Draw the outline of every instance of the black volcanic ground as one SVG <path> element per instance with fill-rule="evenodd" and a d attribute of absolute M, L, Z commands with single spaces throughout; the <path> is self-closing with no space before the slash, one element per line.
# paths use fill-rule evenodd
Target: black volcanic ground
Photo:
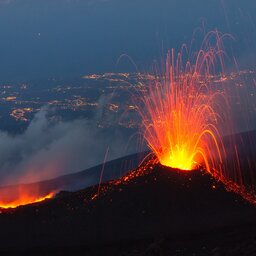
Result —
<path fill-rule="evenodd" d="M 253 255 L 256 248 L 256 208 L 246 202 L 238 195 L 227 191 L 221 183 L 216 183 L 210 176 L 199 171 L 187 172 L 165 168 L 158 165 L 153 166 L 148 165 L 143 168 L 134 170 L 126 176 L 115 182 L 108 182 L 101 185 L 100 193 L 97 197 L 98 185 L 76 192 L 62 192 L 53 199 L 42 203 L 18 208 L 4 212 L 0 216 L 0 253 L 10 255 Z"/>
<path fill-rule="evenodd" d="M 146 156 L 147 152 L 143 152 L 139 153 L 130 155 L 114 160 L 99 165 L 82 171 L 54 178 L 55 179 L 46 180 L 32 183 L 15 185 L 5 186 L 0 187 L 0 202 L 8 202 L 15 201 L 19 195 L 20 191 L 24 191 L 28 194 L 45 196 L 52 192 L 57 192 L 62 190 L 69 191 L 75 191 L 98 184 L 101 178 L 102 182 L 120 178 L 125 175 L 128 171 L 133 169 L 138 166 L 142 159 Z"/>

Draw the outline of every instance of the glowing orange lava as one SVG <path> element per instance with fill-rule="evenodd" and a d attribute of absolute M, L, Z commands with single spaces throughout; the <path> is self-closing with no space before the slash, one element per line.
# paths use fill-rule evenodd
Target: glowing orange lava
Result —
<path fill-rule="evenodd" d="M 20 196 L 16 199 L 11 201 L 1 201 L 0 199 L 0 208 L 5 208 L 3 209 L 12 208 L 16 208 L 16 207 L 30 204 L 35 203 L 41 202 L 47 199 L 53 198 L 54 194 L 53 192 L 50 193 L 44 196 L 35 196 L 27 194 L 18 195 Z"/>
<path fill-rule="evenodd" d="M 222 52 L 220 49 L 220 39 L 218 33 L 214 33 L 215 39 L 215 45 L 205 45 L 190 62 L 188 59 L 183 66 L 184 60 L 183 52 L 185 47 L 175 56 L 174 50 L 168 53 L 165 63 L 161 69 L 163 73 L 156 73 L 154 82 L 148 85 L 146 90 L 140 98 L 143 105 L 138 107 L 143 122 L 144 136 L 149 146 L 156 156 L 162 165 L 188 171 L 193 169 L 200 165 L 204 165 L 207 171 L 211 172 L 222 163 L 222 157 L 225 152 L 218 127 L 218 124 L 222 119 L 221 113 L 218 108 L 218 103 L 225 98 L 223 90 L 217 90 L 212 86 L 211 79 L 215 73 L 215 63 L 222 64 Z"/>

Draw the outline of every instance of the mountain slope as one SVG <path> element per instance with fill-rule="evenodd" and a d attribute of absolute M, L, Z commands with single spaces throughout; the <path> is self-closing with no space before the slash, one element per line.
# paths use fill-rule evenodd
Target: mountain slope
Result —
<path fill-rule="evenodd" d="M 130 241 L 145 241 L 156 238 L 167 237 L 174 239 L 178 237 L 185 237 L 192 234 L 194 236 L 217 230 L 227 230 L 231 227 L 237 227 L 256 223 L 256 208 L 246 202 L 238 195 L 227 191 L 221 183 L 216 183 L 210 176 L 199 171 L 185 172 L 173 169 L 165 168 L 159 165 L 153 165 L 149 162 L 118 180 L 102 184 L 100 188 L 96 186 L 75 192 L 60 193 L 56 198 L 40 203 L 3 212 L 0 216 L 0 224 L 1 228 L 0 237 L 0 250 L 16 253 L 25 252 L 27 256 L 29 252 L 47 251 L 47 255 L 57 251 L 66 252 L 91 248 L 95 249 L 115 244 L 114 248 Z"/>

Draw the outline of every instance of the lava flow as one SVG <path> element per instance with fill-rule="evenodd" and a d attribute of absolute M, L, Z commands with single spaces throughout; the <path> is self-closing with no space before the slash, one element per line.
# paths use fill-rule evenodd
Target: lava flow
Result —
<path fill-rule="evenodd" d="M 50 193 L 45 196 L 39 197 L 31 195 L 22 196 L 19 198 L 15 200 L 10 202 L 6 202 L 0 201 L 0 208 L 8 209 L 9 208 L 17 208 L 17 207 L 26 205 L 40 202 L 44 201 L 44 200 L 52 198 L 54 195 L 54 193 Z"/>
<path fill-rule="evenodd" d="M 140 97 L 142 105 L 138 107 L 143 122 L 144 136 L 149 146 L 156 156 L 162 165 L 188 171 L 194 169 L 199 165 L 204 165 L 208 172 L 219 167 L 222 162 L 223 155 L 225 151 L 218 126 L 222 119 L 222 115 L 218 108 L 218 103 L 225 101 L 225 92 L 222 90 L 217 90 L 212 86 L 210 78 L 214 75 L 216 62 L 222 65 L 222 52 L 220 48 L 221 39 L 218 33 L 210 33 L 204 42 L 210 42 L 209 37 L 215 36 L 215 46 L 205 44 L 205 49 L 201 49 L 194 60 L 191 61 L 187 60 L 183 66 L 185 47 L 175 56 L 174 50 L 168 53 L 164 67 L 162 67 L 163 73 L 157 73 L 153 83 L 149 84 L 146 91 Z"/>
<path fill-rule="evenodd" d="M 17 208 L 15 207 L 36 203 L 41 202 L 47 199 L 53 198 L 55 194 L 54 192 L 44 191 L 40 191 L 40 188 L 36 185 L 38 184 L 31 184 L 27 185 L 19 185 L 7 187 L 0 188 L 0 208 L 6 209 L 9 208 Z"/>

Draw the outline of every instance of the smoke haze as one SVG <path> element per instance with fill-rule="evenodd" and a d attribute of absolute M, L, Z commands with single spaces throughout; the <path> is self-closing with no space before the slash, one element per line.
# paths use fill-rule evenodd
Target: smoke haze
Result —
<path fill-rule="evenodd" d="M 109 149 L 107 160 L 114 159 L 132 153 L 136 152 L 136 144 L 135 140 L 129 141 L 130 134 L 118 128 L 108 130 L 97 128 L 95 121 L 82 120 L 78 120 L 67 122 L 53 122 L 47 116 L 49 109 L 44 107 L 36 115 L 26 130 L 23 134 L 13 136 L 5 132 L 0 132 L 0 185 L 19 183 L 26 183 L 45 179 L 49 179 L 57 176 L 83 170 L 92 166 L 102 163 L 108 147 Z"/>

